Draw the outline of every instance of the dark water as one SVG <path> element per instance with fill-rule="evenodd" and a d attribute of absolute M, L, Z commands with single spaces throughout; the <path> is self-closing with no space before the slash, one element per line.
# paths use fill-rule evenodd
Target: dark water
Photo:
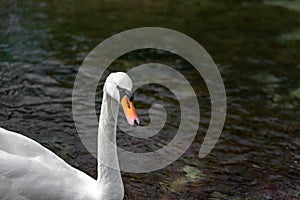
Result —
<path fill-rule="evenodd" d="M 33 0 L 23 1 L 0 0 L 0 127 L 21 133 L 37 141 L 53 151 L 73 166 L 96 178 L 96 161 L 85 149 L 78 137 L 72 116 L 72 88 L 78 68 L 86 55 L 99 43 L 109 36 L 128 29 L 145 26 L 156 26 L 174 29 L 184 33 L 198 41 L 210 54 L 219 67 L 226 87 L 228 106 L 227 116 L 224 130 L 219 141 L 211 153 L 203 159 L 198 159 L 198 153 L 208 126 L 210 117 L 210 99 L 204 82 L 186 62 L 179 57 L 165 52 L 157 52 L 151 49 L 127 54 L 112 64 L 108 71 L 126 71 L 132 67 L 147 62 L 157 62 L 171 65 L 186 76 L 197 93 L 201 109 L 200 127 L 196 139 L 187 152 L 178 160 L 164 169 L 146 174 L 137 174 L 123 173 L 126 195 L 126 199 L 300 199 L 300 126 L 299 122 L 300 94 L 300 18 L 299 3 L 295 1 L 220 1 L 168 1 L 95 1 L 60 1 L 56 0 L 40 1 Z M 160 136 L 160 141 L 167 141 L 178 126 L 178 101 L 166 88 L 156 85 L 149 85 L 138 90 L 136 105 L 143 121 L 149 121 L 148 109 L 152 103 L 158 102 L 165 105 L 171 114 L 164 135 Z M 130 136 L 122 134 L 118 137 L 118 144 L 140 151 L 149 151 L 159 147 L 140 141 L 130 144 Z M 96 108 L 100 108 L 101 95 L 99 91 Z M 99 85 L 100 92 L 103 81 Z"/>

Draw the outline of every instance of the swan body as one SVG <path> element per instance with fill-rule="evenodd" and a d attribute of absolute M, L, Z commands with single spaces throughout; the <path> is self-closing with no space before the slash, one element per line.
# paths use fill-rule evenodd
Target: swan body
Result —
<path fill-rule="evenodd" d="M 3 200 L 111 200 L 123 199 L 124 195 L 124 189 L 119 167 L 116 148 L 116 128 L 119 105 L 123 101 L 128 101 L 132 88 L 132 82 L 126 73 L 119 72 L 110 74 L 105 83 L 103 90 L 103 98 L 99 123 L 98 136 L 98 176 L 97 180 L 74 168 L 67 163 L 52 152 L 33 140 L 20 134 L 16 133 L 0 128 L 0 199 Z M 132 124 L 132 119 L 135 123 L 139 123 L 134 108 L 124 111 L 129 124 Z M 113 142 L 114 146 L 107 145 L 107 138 Z M 108 161 L 115 166 L 114 169 L 107 166 Z M 125 103 L 122 105 L 124 110 Z"/>
<path fill-rule="evenodd" d="M 97 199 L 96 193 L 97 189 L 95 180 L 82 172 L 72 167 L 65 162 L 49 150 L 32 140 L 19 134 L 0 128 L 0 194 L 2 200 L 22 200 L 55 199 L 67 199 L 82 200 Z"/>

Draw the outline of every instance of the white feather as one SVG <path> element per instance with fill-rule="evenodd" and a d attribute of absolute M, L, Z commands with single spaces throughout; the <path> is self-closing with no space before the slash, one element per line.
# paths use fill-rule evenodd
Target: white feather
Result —
<path fill-rule="evenodd" d="M 1 200 L 90 200 L 123 199 L 124 193 L 124 188 L 120 173 L 119 166 L 115 144 L 116 134 L 116 127 L 119 105 L 116 85 L 131 90 L 132 86 L 130 78 L 124 73 L 113 73 L 107 79 L 104 89 L 104 93 L 99 124 L 98 137 L 98 179 L 96 180 L 84 173 L 72 167 L 52 152 L 33 140 L 20 134 L 16 133 L 0 128 L 0 196 Z M 108 145 L 104 138 L 112 138 L 113 146 Z M 115 165 L 114 169 L 109 168 L 106 164 L 111 161 Z"/>

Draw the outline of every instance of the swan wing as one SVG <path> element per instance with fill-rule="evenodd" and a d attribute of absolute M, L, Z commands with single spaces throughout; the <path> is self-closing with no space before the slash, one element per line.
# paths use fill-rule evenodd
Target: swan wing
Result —
<path fill-rule="evenodd" d="M 0 196 L 2 200 L 40 200 L 45 199 L 49 200 L 84 199 L 94 199 L 89 196 L 87 188 L 95 186 L 95 180 L 82 172 L 72 167 L 52 152 L 31 139 L 16 133 L 0 128 Z M 89 188 L 90 190 L 95 188 Z"/>
<path fill-rule="evenodd" d="M 60 158 L 55 154 L 35 141 L 27 137 L 17 133 L 0 128 L 0 150 L 1 150 L 10 154 L 22 157 L 32 158 L 36 158 L 39 157 L 41 162 L 54 165 L 57 166 L 69 168 L 70 167 L 65 161 Z"/>

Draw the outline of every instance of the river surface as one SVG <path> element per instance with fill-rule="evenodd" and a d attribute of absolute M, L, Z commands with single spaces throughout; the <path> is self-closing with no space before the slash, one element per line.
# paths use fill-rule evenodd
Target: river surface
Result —
<path fill-rule="evenodd" d="M 81 142 L 75 127 L 72 112 L 72 90 L 76 75 L 81 63 L 90 51 L 103 40 L 119 32 L 138 27 L 152 26 L 170 28 L 181 32 L 193 38 L 204 47 L 216 63 L 224 81 L 227 97 L 227 116 L 223 132 L 218 142 L 210 154 L 203 159 L 199 159 L 198 154 L 209 124 L 211 107 L 209 94 L 204 81 L 188 62 L 177 55 L 167 52 L 150 49 L 135 51 L 122 56 L 108 68 L 106 72 L 119 71 L 126 71 L 140 64 L 152 62 L 162 63 L 173 67 L 190 81 L 198 97 L 201 113 L 198 133 L 192 145 L 177 161 L 160 170 L 148 173 L 122 173 L 125 189 L 125 199 L 300 199 L 300 56 L 300 7 L 298 1 L 239 1 L 233 0 L 223 1 L 195 0 L 185 1 L 169 0 L 155 1 L 149 0 L 128 2 L 116 0 L 97 1 L 69 0 L 26 1 L 0 0 L 0 126 L 27 136 L 37 141 L 54 152 L 73 166 L 96 178 L 97 174 L 96 159 L 89 153 Z M 164 128 L 160 135 L 148 140 L 136 139 L 126 134 L 119 134 L 117 140 L 119 146 L 138 152 L 155 151 L 175 136 L 180 118 L 180 110 L 175 96 L 166 88 L 153 83 L 136 90 L 136 107 L 141 119 L 145 124 L 150 121 L 148 113 L 151 105 L 157 103 L 162 104 L 170 115 Z M 98 115 L 101 103 L 101 89 L 103 85 L 104 76 L 100 81 L 96 101 L 96 108 Z"/>

